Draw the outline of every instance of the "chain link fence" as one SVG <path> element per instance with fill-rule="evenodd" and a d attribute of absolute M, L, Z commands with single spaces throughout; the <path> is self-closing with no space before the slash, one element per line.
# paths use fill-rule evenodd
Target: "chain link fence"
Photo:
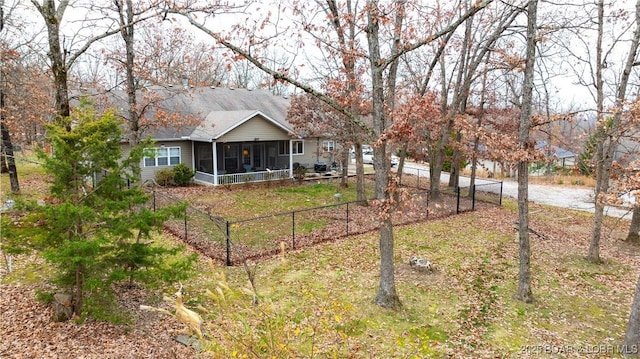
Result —
<path fill-rule="evenodd" d="M 336 203 L 319 207 L 309 208 L 237 220 L 228 220 L 189 205 L 183 218 L 166 221 L 165 229 L 206 256 L 230 266 L 242 263 L 246 260 L 256 259 L 276 255 L 282 250 L 298 249 L 355 235 L 378 230 L 380 214 L 375 200 L 370 200 L 363 203 L 353 202 L 344 202 L 336 197 Z M 391 218 L 394 225 L 403 225 L 475 210 L 480 207 L 501 204 L 502 191 L 502 181 L 483 181 L 472 186 L 451 188 L 443 187 L 439 198 L 432 198 L 428 189 L 427 179 L 412 175 L 403 175 L 402 186 L 404 197 L 401 206 L 395 209 Z M 151 204 L 156 208 L 172 204 L 184 200 L 171 195 L 171 189 L 153 190 Z"/>

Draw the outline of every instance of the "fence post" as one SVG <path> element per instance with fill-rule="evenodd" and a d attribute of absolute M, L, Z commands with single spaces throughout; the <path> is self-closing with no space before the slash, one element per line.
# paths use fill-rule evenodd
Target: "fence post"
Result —
<path fill-rule="evenodd" d="M 502 204 L 503 187 L 503 181 L 501 181 L 500 184 L 500 188 L 499 203 L 500 207 Z"/>
<path fill-rule="evenodd" d="M 346 235 L 348 238 L 349 234 L 349 202 L 347 202 L 346 205 Z"/>
<path fill-rule="evenodd" d="M 156 192 L 154 189 L 152 196 L 152 202 L 153 208 L 153 212 L 156 212 Z"/>
<path fill-rule="evenodd" d="M 295 249 L 295 211 L 292 211 L 292 249 Z"/>
<path fill-rule="evenodd" d="M 420 189 L 420 169 L 417 169 L 417 188 Z"/>
<path fill-rule="evenodd" d="M 456 195 L 457 199 L 456 208 L 456 214 L 459 214 L 460 212 L 460 188 L 458 185 L 456 188 Z"/>
<path fill-rule="evenodd" d="M 230 255 L 230 222 L 228 221 L 226 221 L 226 264 L 227 266 L 231 266 L 232 265 Z"/>
<path fill-rule="evenodd" d="M 474 184 L 471 189 L 472 189 L 473 193 L 472 191 L 472 211 L 475 211 L 475 199 L 476 189 L 476 185 Z"/>

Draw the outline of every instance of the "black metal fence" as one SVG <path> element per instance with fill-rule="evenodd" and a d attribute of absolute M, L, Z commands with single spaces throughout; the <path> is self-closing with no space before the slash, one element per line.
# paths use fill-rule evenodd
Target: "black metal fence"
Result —
<path fill-rule="evenodd" d="M 459 187 L 452 188 L 441 185 L 441 191 L 445 193 L 459 193 L 463 196 L 467 196 L 473 199 L 471 203 L 475 203 L 475 198 L 483 202 L 502 204 L 503 182 L 498 180 L 483 178 L 472 178 L 468 176 L 460 175 L 458 178 Z M 428 189 L 430 185 L 430 170 L 424 168 L 405 166 L 403 169 L 403 179 L 402 184 L 420 189 Z M 406 178 L 407 175 L 411 177 Z"/>
<path fill-rule="evenodd" d="M 228 220 L 188 205 L 184 219 L 167 221 L 165 228 L 204 254 L 227 265 L 234 265 L 249 259 L 255 259 L 275 255 L 283 249 L 288 250 L 297 249 L 354 235 L 370 232 L 378 229 L 379 217 L 374 200 L 365 203 L 349 202 L 338 202 L 334 204 L 237 220 Z M 472 186 L 443 189 L 439 199 L 432 198 L 428 189 L 421 188 L 418 181 L 429 184 L 418 176 L 409 175 L 407 183 L 415 182 L 403 187 L 408 198 L 403 202 L 403 206 L 395 211 L 392 217 L 393 225 L 400 225 L 421 222 L 430 219 L 439 218 L 474 210 L 481 206 L 501 204 L 502 192 L 502 182 L 485 180 Z M 168 191 L 153 191 L 152 203 L 154 207 L 168 205 L 181 200 L 170 195 Z M 436 200 L 438 205 L 430 205 Z"/>

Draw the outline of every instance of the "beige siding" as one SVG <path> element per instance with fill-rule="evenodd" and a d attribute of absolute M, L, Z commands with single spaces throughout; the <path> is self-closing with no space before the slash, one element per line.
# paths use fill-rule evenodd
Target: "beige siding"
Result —
<path fill-rule="evenodd" d="M 160 147 L 161 144 L 163 144 L 167 147 L 181 147 L 180 161 L 186 165 L 191 169 L 193 165 L 192 156 L 192 147 L 191 142 L 187 141 L 165 141 L 156 143 L 156 147 Z M 142 181 L 150 180 L 151 179 L 155 179 L 155 171 L 159 169 L 173 167 L 171 166 L 144 167 L 144 160 L 141 164 L 142 174 L 141 172 Z"/>
<path fill-rule="evenodd" d="M 263 141 L 286 140 L 290 139 L 287 132 L 279 127 L 259 116 L 256 116 L 223 136 L 217 141 L 222 142 L 231 142 L 254 141 Z"/>
<path fill-rule="evenodd" d="M 332 157 L 331 153 L 323 152 L 322 145 L 324 138 L 316 139 L 318 138 L 308 138 L 304 140 L 304 152 L 302 155 L 296 154 L 293 155 L 293 162 L 297 162 L 309 168 L 313 168 L 313 165 L 318 162 L 324 162 L 325 164 L 329 164 L 336 160 L 335 153 Z M 337 142 L 335 145 L 338 146 Z"/>
<path fill-rule="evenodd" d="M 304 144 L 303 146 L 304 152 L 303 154 L 293 154 L 292 157 L 294 163 L 297 162 L 304 166 L 308 168 L 313 166 L 315 162 L 315 152 L 314 150 L 315 146 L 310 146 L 310 140 L 303 140 Z"/>

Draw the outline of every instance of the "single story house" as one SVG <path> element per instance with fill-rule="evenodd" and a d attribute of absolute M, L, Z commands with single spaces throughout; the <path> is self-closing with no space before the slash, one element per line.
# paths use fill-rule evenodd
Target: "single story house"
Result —
<path fill-rule="evenodd" d="M 545 141 L 537 141 L 535 145 L 536 150 L 542 152 L 548 160 L 560 166 L 564 167 L 568 167 L 576 165 L 578 155 L 568 150 L 558 146 L 549 144 Z"/>
<path fill-rule="evenodd" d="M 293 170 L 300 166 L 310 168 L 331 158 L 336 148 L 334 140 L 317 138 L 305 139 L 295 133 L 292 126 L 286 120 L 289 107 L 289 99 L 271 94 L 268 90 L 255 90 L 211 87 L 177 87 L 156 89 L 159 98 L 145 115 L 151 122 L 163 116 L 176 119 L 175 123 L 185 122 L 180 119 L 191 118 L 188 125 L 155 127 L 149 134 L 155 142 L 155 156 L 144 158 L 142 165 L 142 181 L 153 179 L 157 170 L 183 163 L 196 172 L 195 181 L 204 184 L 216 185 L 260 181 L 294 177 Z"/>
<path fill-rule="evenodd" d="M 487 149 L 485 145 L 481 144 L 478 147 L 477 169 L 485 171 L 482 175 L 487 175 L 488 177 L 492 177 L 499 173 L 502 176 L 515 177 L 516 173 L 516 168 L 515 163 L 511 163 L 495 161 L 487 158 L 486 153 Z M 550 145 L 545 141 L 536 141 L 535 145 L 535 149 L 540 152 L 545 156 L 545 160 L 550 164 L 555 164 L 564 167 L 570 167 L 576 164 L 578 155 L 566 149 L 554 145 Z M 471 170 L 471 164 L 469 160 L 465 168 Z"/>

